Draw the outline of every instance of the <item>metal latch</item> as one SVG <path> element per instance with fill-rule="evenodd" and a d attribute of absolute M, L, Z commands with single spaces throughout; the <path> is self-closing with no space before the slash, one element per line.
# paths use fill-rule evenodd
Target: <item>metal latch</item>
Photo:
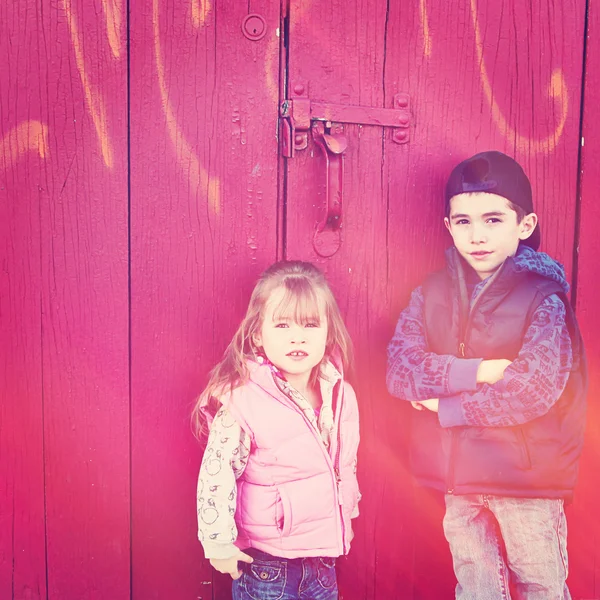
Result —
<path fill-rule="evenodd" d="M 316 225 L 313 240 L 313 247 L 316 253 L 324 257 L 329 257 L 336 253 L 341 244 L 341 233 L 343 200 L 344 156 L 348 143 L 343 127 L 343 123 L 388 127 L 394 128 L 392 140 L 400 145 L 409 142 L 409 132 L 410 118 L 408 94 L 398 94 L 394 96 L 394 108 L 390 109 L 332 104 L 312 101 L 304 95 L 305 87 L 301 83 L 294 87 L 295 98 L 283 101 L 280 109 L 281 135 L 281 149 L 283 157 L 294 158 L 295 152 L 308 148 L 308 135 L 311 130 L 316 145 L 322 150 L 325 163 L 325 209 L 323 218 Z"/>
<path fill-rule="evenodd" d="M 299 94 L 292 99 L 285 99 L 280 106 L 282 155 L 289 158 L 294 157 L 295 151 L 306 149 L 308 144 L 308 135 L 313 121 L 322 121 L 329 127 L 335 123 L 359 124 L 363 125 L 388 127 L 395 128 L 391 139 L 398 144 L 406 144 L 409 140 L 410 113 L 409 108 L 410 99 L 408 94 L 400 93 L 394 96 L 394 108 L 381 108 L 335 104 L 313 101 L 302 95 L 304 91 L 304 85 L 298 85 L 294 90 Z"/>

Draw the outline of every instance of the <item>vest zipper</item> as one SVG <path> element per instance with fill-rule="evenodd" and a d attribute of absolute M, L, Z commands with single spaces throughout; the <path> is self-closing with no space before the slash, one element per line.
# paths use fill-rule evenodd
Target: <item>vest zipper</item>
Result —
<path fill-rule="evenodd" d="M 500 267 L 488 280 L 469 309 L 467 320 L 461 336 L 462 341 L 459 344 L 459 348 L 458 348 L 460 357 L 464 358 L 466 355 L 465 349 L 467 341 L 469 337 L 470 330 L 470 326 L 475 309 L 484 295 L 503 269 L 504 267 L 504 262 Z M 470 304 L 470 297 L 469 299 L 469 306 Z"/>
<path fill-rule="evenodd" d="M 333 459 L 323 442 L 319 430 L 310 421 L 305 414 L 292 399 L 289 398 L 282 390 L 278 388 L 279 392 L 287 399 L 294 410 L 302 416 L 305 422 L 316 438 L 326 458 L 327 462 L 331 464 L 334 483 L 338 498 L 338 515 L 340 521 L 342 536 L 342 544 L 343 554 L 346 555 L 345 532 L 345 527 L 343 515 L 341 489 L 341 475 L 339 470 L 339 466 L 341 442 L 341 418 L 343 402 L 343 394 L 340 395 L 339 404 L 337 423 L 337 445 L 335 457 Z M 339 381 L 337 385 L 342 385 Z M 334 416 L 334 424 L 335 422 L 335 414 Z"/>
<path fill-rule="evenodd" d="M 470 326 L 475 309 L 484 295 L 503 269 L 505 262 L 500 267 L 488 280 L 469 309 L 467 320 L 461 336 L 462 341 L 459 344 L 458 350 L 460 357 L 465 358 L 466 354 L 465 349 L 467 341 L 469 337 L 470 330 Z M 454 466 L 455 464 L 454 455 L 456 451 L 456 433 L 453 427 L 449 432 L 451 437 L 450 442 L 450 448 L 448 469 L 447 476 L 447 494 L 453 495 L 454 491 Z M 468 300 L 470 306 L 470 297 Z"/>
<path fill-rule="evenodd" d="M 340 404 L 337 422 L 337 440 L 336 455 L 334 461 L 334 472 L 338 497 L 338 508 L 342 534 L 342 543 L 343 555 L 346 555 L 346 548 L 345 539 L 346 535 L 345 530 L 345 525 L 343 512 L 342 491 L 342 483 L 340 471 L 341 438 L 341 419 L 343 403 L 343 388 L 342 388 L 339 400 Z"/>

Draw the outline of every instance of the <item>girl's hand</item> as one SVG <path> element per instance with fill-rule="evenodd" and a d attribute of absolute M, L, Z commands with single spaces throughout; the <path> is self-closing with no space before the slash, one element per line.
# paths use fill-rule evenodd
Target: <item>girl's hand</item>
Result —
<path fill-rule="evenodd" d="M 253 562 L 253 558 L 239 550 L 238 553 L 232 557 L 225 559 L 210 559 L 210 564 L 218 571 L 225 574 L 229 574 L 235 580 L 241 577 L 242 573 L 238 567 L 238 560 L 250 564 Z"/>
<path fill-rule="evenodd" d="M 411 405 L 418 410 L 422 410 L 427 409 L 433 412 L 438 412 L 439 403 L 439 399 L 430 399 L 422 401 L 411 401 Z"/>

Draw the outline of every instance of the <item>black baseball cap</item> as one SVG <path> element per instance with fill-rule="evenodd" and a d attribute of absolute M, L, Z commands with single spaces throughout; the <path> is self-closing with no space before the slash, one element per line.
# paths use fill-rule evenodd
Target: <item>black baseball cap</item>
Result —
<path fill-rule="evenodd" d="M 467 192 L 486 192 L 496 194 L 507 199 L 524 210 L 526 214 L 534 212 L 533 205 L 531 183 L 520 165 L 512 158 L 498 151 L 486 151 L 475 155 L 462 162 L 454 168 L 449 177 L 445 192 L 445 210 L 448 215 L 451 198 L 459 194 Z M 540 244 L 540 228 L 538 224 L 530 237 L 520 242 L 537 250 Z"/>

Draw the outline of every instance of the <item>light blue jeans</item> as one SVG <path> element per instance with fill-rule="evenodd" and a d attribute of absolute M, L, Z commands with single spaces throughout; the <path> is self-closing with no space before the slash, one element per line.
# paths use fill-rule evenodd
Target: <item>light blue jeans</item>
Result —
<path fill-rule="evenodd" d="M 571 600 L 566 583 L 568 568 L 566 541 L 567 530 L 563 501 L 554 499 L 535 499 L 513 498 L 485 495 L 446 495 L 446 513 L 444 519 L 444 531 L 452 553 L 455 574 L 457 578 L 456 600 Z"/>
<path fill-rule="evenodd" d="M 232 590 L 233 600 L 338 600 L 338 591 L 335 567 L 336 558 L 323 557 L 286 559 L 273 556 L 255 549 L 249 549 L 243 551 L 252 556 L 254 560 L 253 564 L 239 563 L 243 573 L 239 579 L 233 581 Z"/>

